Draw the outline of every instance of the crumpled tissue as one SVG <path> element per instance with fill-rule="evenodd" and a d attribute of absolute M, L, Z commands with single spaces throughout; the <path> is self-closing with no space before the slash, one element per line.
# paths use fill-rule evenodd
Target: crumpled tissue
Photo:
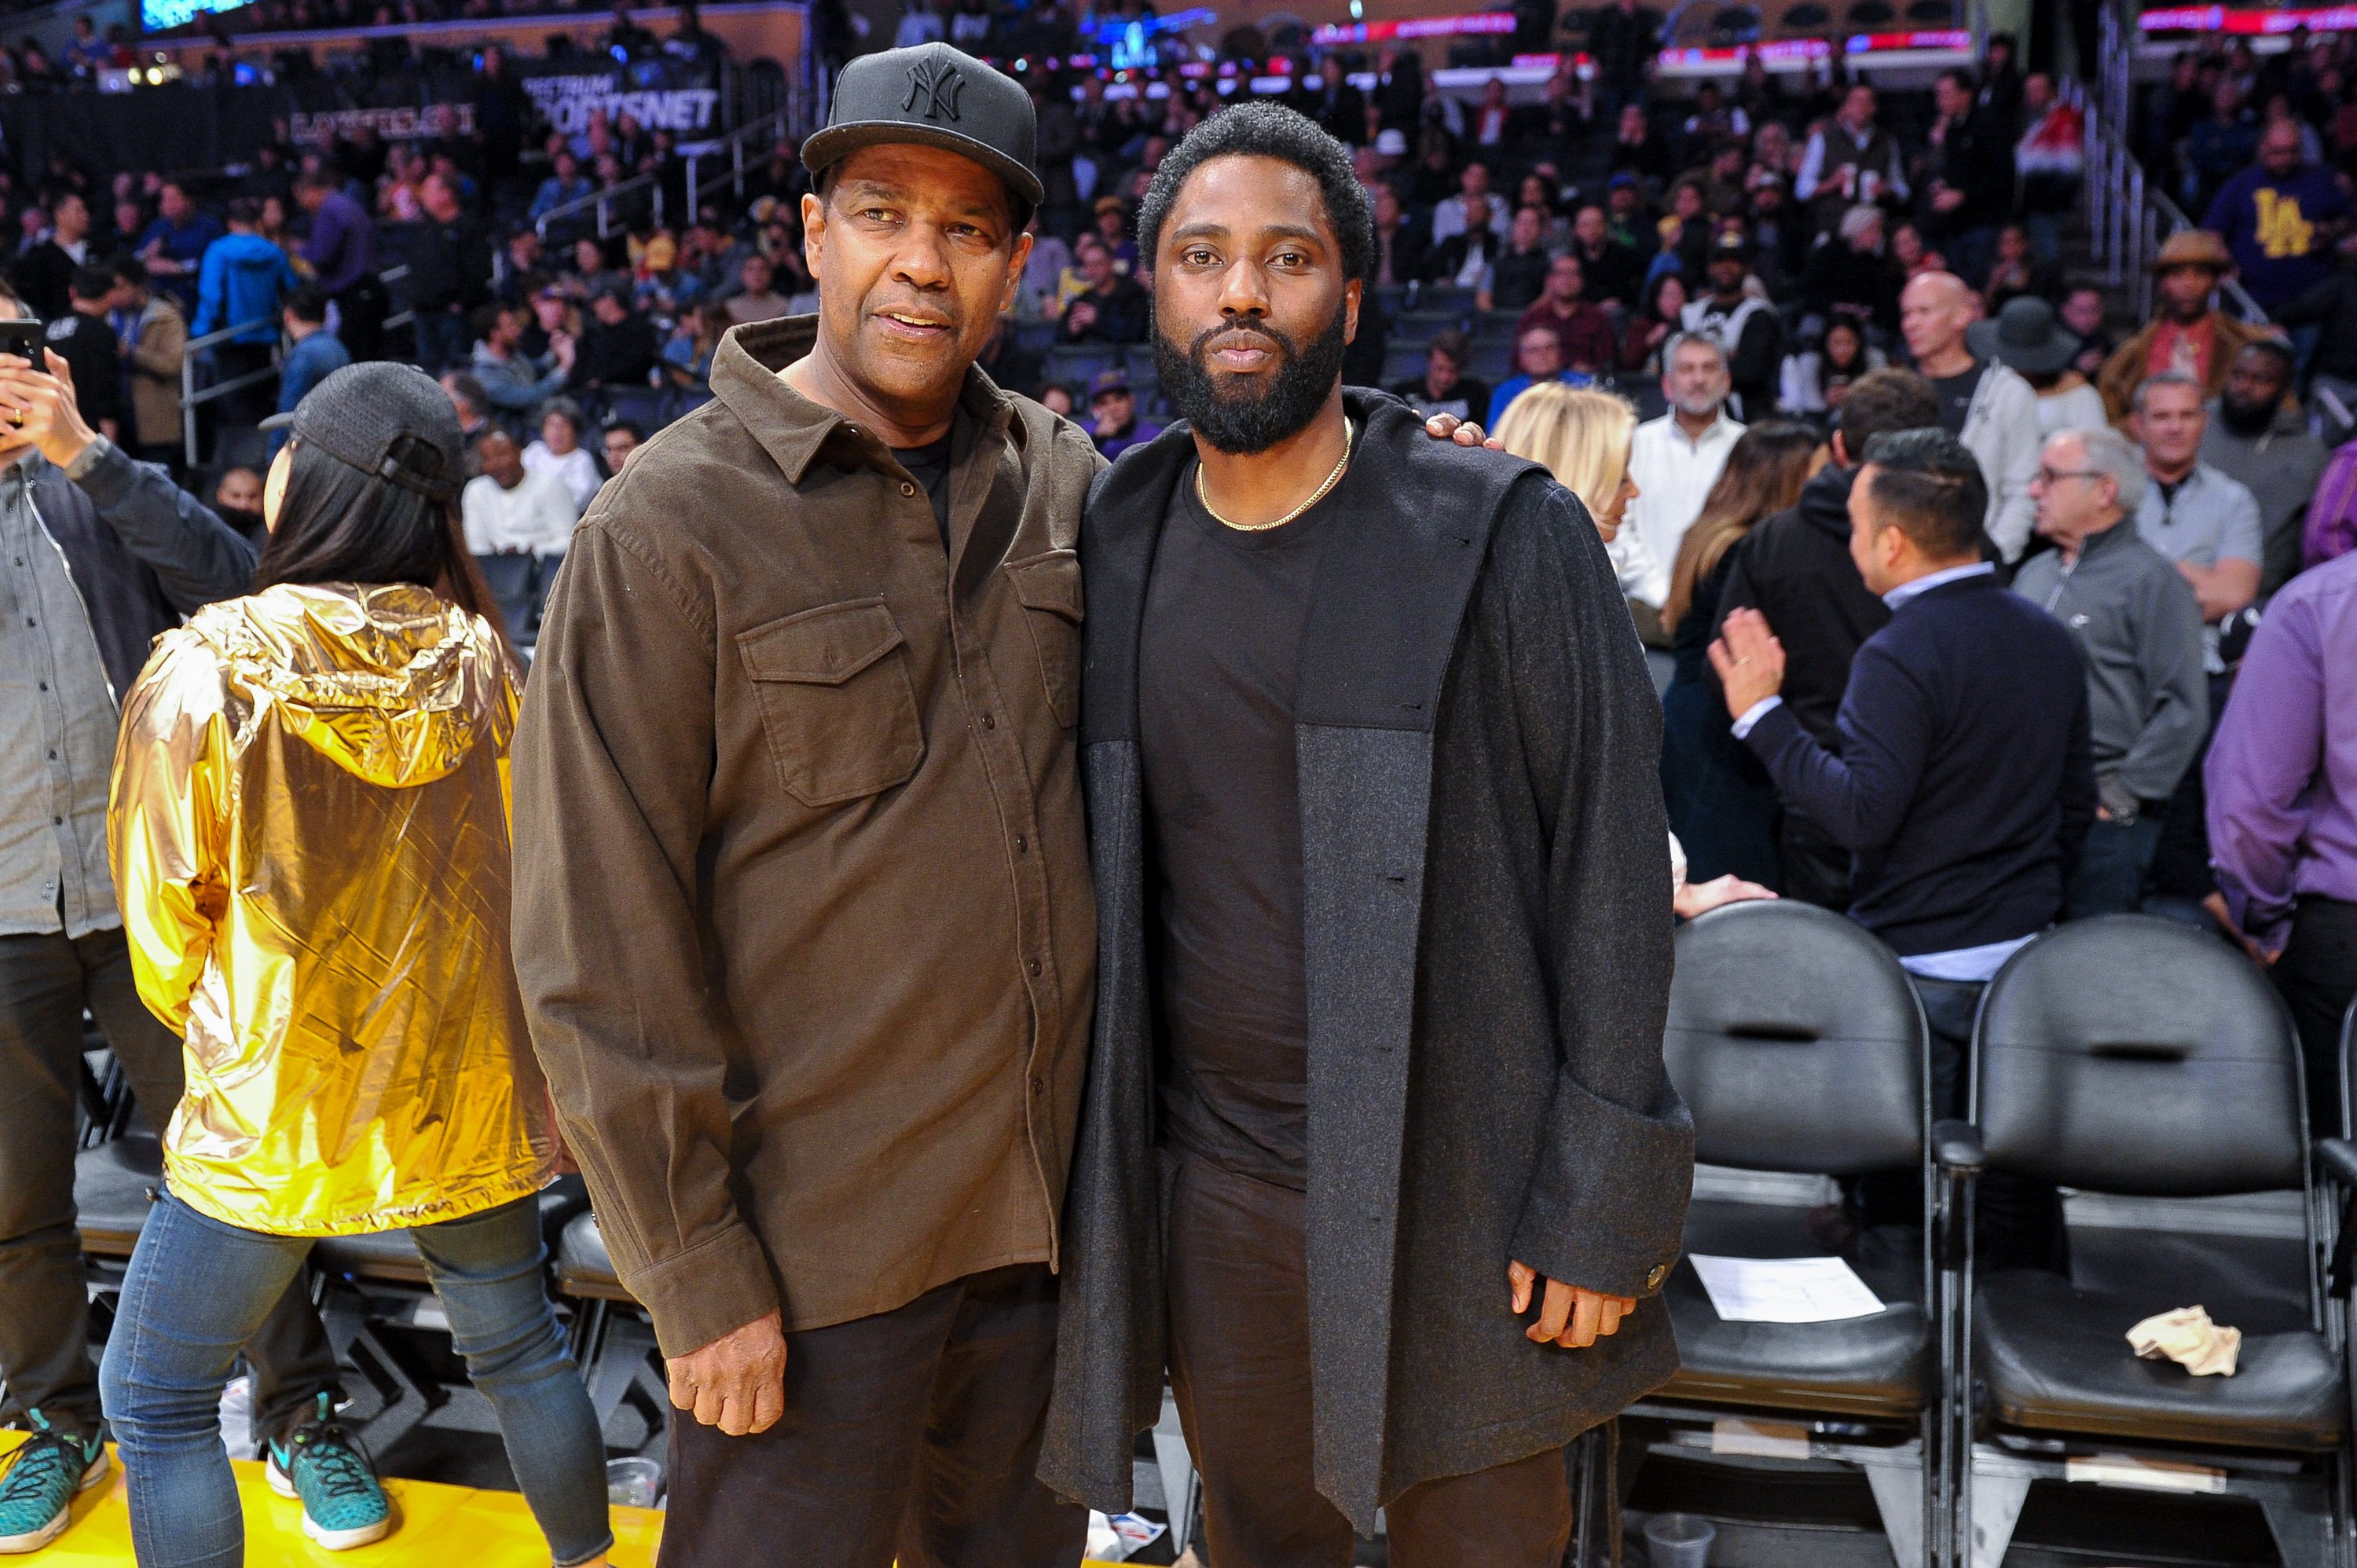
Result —
<path fill-rule="evenodd" d="M 2136 1355 L 2146 1359 L 2167 1359 L 2183 1365 L 2192 1376 L 2233 1376 L 2236 1368 L 2242 1337 L 2240 1329 L 2213 1323 L 2203 1306 L 2196 1305 L 2150 1316 L 2129 1328 L 2126 1336 Z"/>

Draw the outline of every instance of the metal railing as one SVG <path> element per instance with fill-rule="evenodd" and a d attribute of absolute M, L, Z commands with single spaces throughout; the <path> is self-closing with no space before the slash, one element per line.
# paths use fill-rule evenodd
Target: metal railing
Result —
<path fill-rule="evenodd" d="M 273 337 L 270 365 L 199 389 L 196 383 L 198 354 L 261 327 L 280 325 L 274 315 L 233 324 L 187 342 L 180 369 L 184 459 L 192 470 L 199 465 L 198 407 L 282 374 L 285 344 L 283 330 Z M 379 283 L 388 287 L 408 274 L 405 263 L 379 274 Z M 382 326 L 387 330 L 414 321 L 415 312 L 406 309 L 388 317 Z"/>
<path fill-rule="evenodd" d="M 791 102 L 742 125 L 724 138 L 683 149 L 687 220 L 691 220 L 702 195 L 726 182 L 730 183 L 738 197 L 743 195 L 748 150 L 757 140 L 765 145 L 793 127 L 795 105 Z M 660 169 L 640 173 L 613 186 L 556 206 L 533 221 L 544 242 L 552 224 L 594 210 L 596 235 L 602 240 L 610 234 L 615 207 L 650 194 L 654 221 L 666 223 L 666 171 Z M 726 156 L 727 167 L 704 179 L 697 173 L 703 160 Z"/>
<path fill-rule="evenodd" d="M 2083 187 L 2084 212 L 2095 259 L 2103 263 L 2108 285 L 2131 290 L 2139 320 L 2151 315 L 2153 281 L 2150 263 L 2169 236 L 2197 226 L 2148 176 L 2131 147 L 2136 110 L 2135 27 L 2109 0 L 2098 4 L 2098 58 L 2092 77 L 2065 77 L 2057 86 L 2061 98 L 2082 111 L 2085 126 L 2086 167 Z M 2249 323 L 2263 324 L 2268 318 L 2237 280 L 2222 279 L 2218 289 L 2224 306 Z"/>

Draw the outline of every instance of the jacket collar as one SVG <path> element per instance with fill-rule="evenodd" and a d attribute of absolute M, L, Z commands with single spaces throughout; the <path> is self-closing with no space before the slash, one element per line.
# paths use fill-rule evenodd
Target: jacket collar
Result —
<path fill-rule="evenodd" d="M 726 334 L 714 356 L 710 380 L 715 395 L 777 461 L 789 483 L 798 487 L 832 438 L 845 461 L 851 463 L 888 462 L 888 449 L 874 434 L 794 390 L 777 372 L 811 352 L 817 335 L 818 317 L 800 316 L 737 326 Z M 1005 432 L 1012 420 L 1015 401 L 976 366 L 968 367 L 959 405 L 993 439 Z"/>

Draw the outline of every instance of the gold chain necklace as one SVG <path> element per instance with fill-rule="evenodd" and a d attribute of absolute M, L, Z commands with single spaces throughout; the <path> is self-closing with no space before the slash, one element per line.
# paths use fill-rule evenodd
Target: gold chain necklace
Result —
<path fill-rule="evenodd" d="M 1220 513 L 1208 499 L 1201 464 L 1198 465 L 1196 485 L 1199 500 L 1213 519 L 1223 526 L 1238 532 L 1255 532 L 1273 531 L 1292 522 L 1325 498 L 1340 480 L 1351 458 L 1356 423 L 1346 418 L 1345 448 L 1337 463 L 1320 486 L 1306 499 L 1287 513 L 1270 521 L 1259 523 L 1241 523 L 1232 521 Z"/>

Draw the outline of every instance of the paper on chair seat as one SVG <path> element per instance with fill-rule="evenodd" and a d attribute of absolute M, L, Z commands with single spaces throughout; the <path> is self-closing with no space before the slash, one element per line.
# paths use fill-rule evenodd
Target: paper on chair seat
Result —
<path fill-rule="evenodd" d="M 1689 1256 L 1720 1318 L 1725 1321 L 1796 1324 L 1836 1321 L 1875 1315 L 1886 1307 L 1841 1257 L 1755 1259 L 1693 1254 Z"/>

